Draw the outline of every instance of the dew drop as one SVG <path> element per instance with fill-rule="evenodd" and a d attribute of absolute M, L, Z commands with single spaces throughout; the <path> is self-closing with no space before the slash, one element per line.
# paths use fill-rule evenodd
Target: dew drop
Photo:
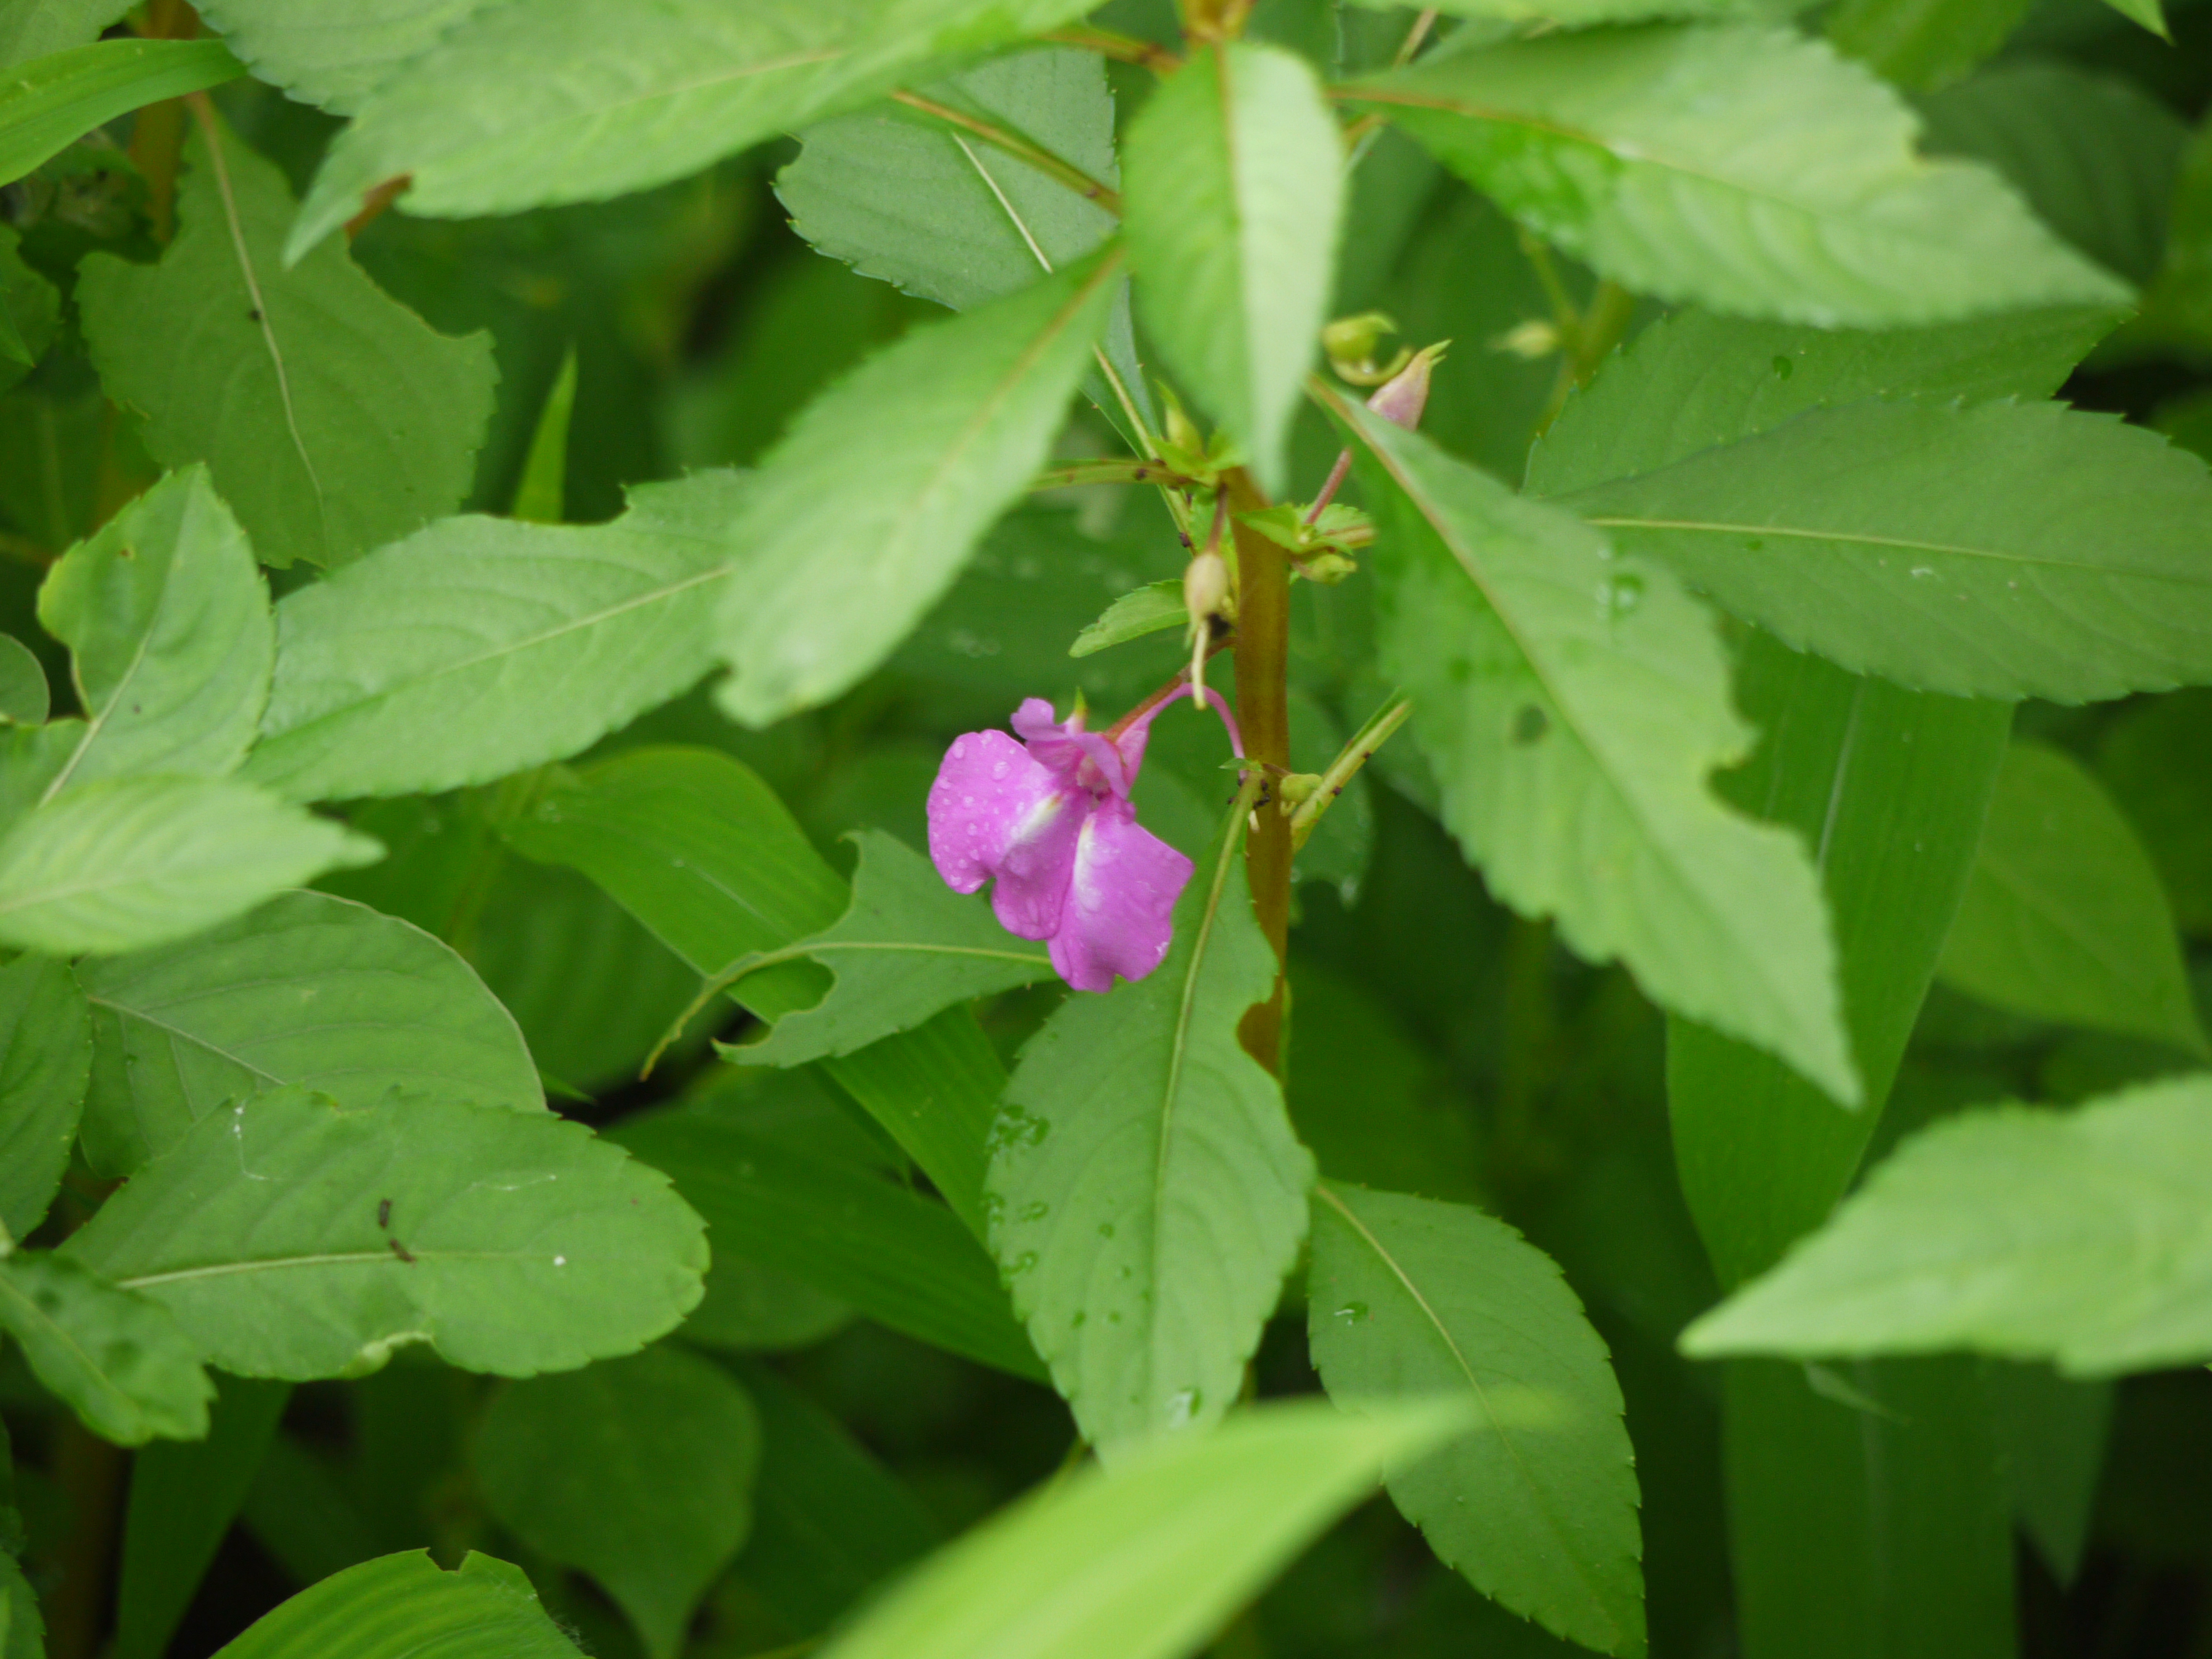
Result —
<path fill-rule="evenodd" d="M 1048 1215 L 1050 1207 L 1048 1203 L 1039 1200 L 1025 1205 L 1019 1212 L 1019 1218 L 1026 1222 L 1035 1222 L 1042 1220 Z"/>
<path fill-rule="evenodd" d="M 1623 571 L 1607 577 L 1601 585 L 1599 596 L 1601 608 L 1614 617 L 1627 616 L 1638 608 L 1644 596 L 1645 587 L 1644 579 L 1635 572 Z"/>
<path fill-rule="evenodd" d="M 1188 1426 L 1194 1419 L 1202 1404 L 1202 1393 L 1198 1388 L 1193 1387 L 1179 1390 L 1170 1396 L 1166 1404 L 1166 1416 L 1169 1427 L 1177 1429 Z"/>
<path fill-rule="evenodd" d="M 1353 1301 L 1334 1310 L 1332 1316 L 1346 1325 L 1357 1323 L 1368 1318 L 1370 1315 L 1369 1306 L 1362 1302 Z"/>
<path fill-rule="evenodd" d="M 1910 575 L 1915 579 L 1925 579 L 1933 577 L 1936 574 L 1932 567 L 1919 566 L 1911 568 Z"/>

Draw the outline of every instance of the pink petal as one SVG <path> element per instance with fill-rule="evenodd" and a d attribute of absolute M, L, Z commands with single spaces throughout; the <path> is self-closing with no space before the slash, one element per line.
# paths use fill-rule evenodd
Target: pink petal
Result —
<path fill-rule="evenodd" d="M 1138 981 L 1156 969 L 1167 952 L 1172 936 L 1172 912 L 1194 869 L 1190 860 L 1137 824 L 1133 806 L 1117 796 L 1109 796 L 1085 819 L 1074 852 L 1073 878 L 1058 931 L 1051 935 L 1049 955 L 1057 971 L 1077 990 L 1109 990 L 1115 976 Z"/>
<path fill-rule="evenodd" d="M 1045 939 L 1058 924 L 1071 873 L 1085 798 L 1070 793 L 1064 780 L 1006 733 L 995 730 L 964 734 L 949 748 L 928 797 L 927 811 L 931 856 L 939 873 L 957 892 L 974 892 L 990 878 L 998 878 L 992 905 L 1002 925 L 1024 938 Z"/>

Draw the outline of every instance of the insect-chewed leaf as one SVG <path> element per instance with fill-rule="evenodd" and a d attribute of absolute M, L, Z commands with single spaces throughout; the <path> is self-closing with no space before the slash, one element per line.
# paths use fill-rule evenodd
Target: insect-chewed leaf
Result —
<path fill-rule="evenodd" d="M 1158 1433 L 1215 1424 L 1227 1410 L 1304 1234 L 1313 1160 L 1291 1132 L 1278 1083 L 1238 1043 L 1238 1021 L 1274 988 L 1277 961 L 1254 915 L 1241 851 L 1242 814 L 1235 814 L 1184 891 L 1169 954 L 1147 978 L 1066 1002 L 1022 1050 L 995 1129 L 988 1185 L 992 1245 L 1034 1340 L 1088 1439 L 1109 1459 Z"/>
<path fill-rule="evenodd" d="M 64 1255 L 165 1305 L 214 1364 L 242 1375 L 307 1380 L 372 1370 L 403 1343 L 428 1342 L 454 1365 L 514 1376 L 565 1369 L 634 1350 L 673 1327 L 698 1297 L 707 1257 L 702 1224 L 660 1176 L 578 1124 L 546 1115 L 396 1094 L 374 1105 L 351 1109 L 296 1086 L 270 1091 L 202 1117 L 173 1149 L 147 1164 L 66 1245 Z"/>
<path fill-rule="evenodd" d="M 76 973 L 94 1010 L 94 1059 L 85 1136 L 86 1157 L 103 1174 L 123 1175 L 174 1146 L 210 1110 L 264 1090 L 299 1084 L 350 1106 L 369 1106 L 393 1088 L 525 1111 L 543 1109 L 544 1093 L 516 1024 L 467 963 L 442 942 L 406 922 L 333 896 L 303 891 L 284 895 L 240 918 L 176 945 L 79 964 Z"/>

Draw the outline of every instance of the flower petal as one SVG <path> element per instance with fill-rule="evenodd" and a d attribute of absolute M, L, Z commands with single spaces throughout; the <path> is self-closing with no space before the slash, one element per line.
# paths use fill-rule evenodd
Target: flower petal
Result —
<path fill-rule="evenodd" d="M 1194 870 L 1190 860 L 1139 826 L 1129 802 L 1111 795 L 1099 802 L 1083 823 L 1074 852 L 1073 875 L 1059 928 L 1050 938 L 1049 954 L 1056 970 L 1074 988 L 1102 992 L 1110 988 L 1116 975 L 1133 981 L 1151 973 L 1164 957 L 1172 937 L 1172 912 Z"/>
<path fill-rule="evenodd" d="M 957 892 L 972 893 L 997 872 L 1017 828 L 1034 813 L 1042 800 L 1060 792 L 1060 781 L 1004 732 L 988 730 L 961 735 L 948 749 L 927 798 L 928 838 L 932 859 L 942 878 Z"/>

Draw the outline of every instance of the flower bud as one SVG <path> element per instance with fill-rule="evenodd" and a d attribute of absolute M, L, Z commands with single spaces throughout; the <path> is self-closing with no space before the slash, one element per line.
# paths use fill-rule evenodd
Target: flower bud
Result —
<path fill-rule="evenodd" d="M 1492 349 L 1531 362 L 1540 361 L 1559 353 L 1564 343 L 1559 327 L 1548 319 L 1528 319 L 1492 340 Z"/>
<path fill-rule="evenodd" d="M 1407 365 L 1370 398 L 1366 407 L 1389 422 L 1408 429 L 1417 428 L 1429 392 L 1431 370 L 1449 342 L 1445 340 L 1420 349 Z"/>
<path fill-rule="evenodd" d="M 1218 552 L 1209 549 L 1197 553 L 1188 565 L 1183 580 L 1183 592 L 1187 611 L 1194 625 L 1202 629 L 1206 619 L 1223 614 L 1228 594 L 1229 579 L 1225 562 Z"/>
<path fill-rule="evenodd" d="M 1326 586 L 1337 585 L 1358 571 L 1358 566 L 1355 561 L 1345 554 L 1335 550 L 1327 550 L 1304 559 L 1297 567 L 1297 574 L 1305 580 Z"/>
<path fill-rule="evenodd" d="M 1334 320 L 1323 327 L 1321 342 L 1336 373 L 1357 384 L 1376 385 L 1375 356 L 1384 337 L 1397 333 L 1395 320 L 1382 312 L 1372 311 Z"/>

